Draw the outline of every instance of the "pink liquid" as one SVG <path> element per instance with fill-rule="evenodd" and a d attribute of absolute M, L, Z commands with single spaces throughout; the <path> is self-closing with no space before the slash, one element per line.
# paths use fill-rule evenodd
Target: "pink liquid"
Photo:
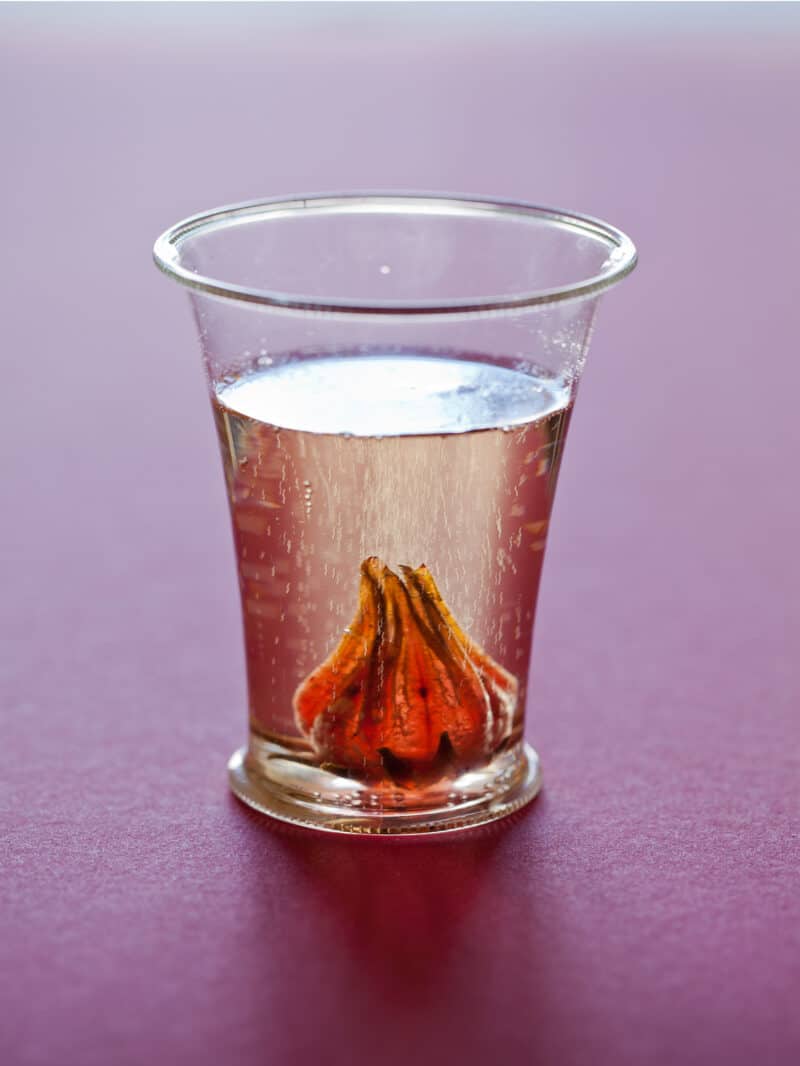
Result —
<path fill-rule="evenodd" d="M 315 762 L 315 756 L 296 721 L 292 702 L 299 685 L 336 647 L 356 611 L 361 561 L 376 555 L 391 569 L 426 565 L 457 623 L 488 656 L 517 679 L 518 698 L 509 745 L 521 736 L 535 607 L 556 477 L 571 408 L 569 393 L 554 380 L 471 358 L 372 354 L 297 359 L 277 366 L 258 367 L 220 386 L 213 401 L 229 494 L 243 608 L 251 727 L 257 736 Z"/>

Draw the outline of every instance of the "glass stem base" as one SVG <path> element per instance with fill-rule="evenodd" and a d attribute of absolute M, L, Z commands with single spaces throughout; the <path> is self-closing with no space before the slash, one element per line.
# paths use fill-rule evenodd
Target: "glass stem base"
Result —
<path fill-rule="evenodd" d="M 459 830 L 485 824 L 507 816 L 532 800 L 541 789 L 542 777 L 539 755 L 523 741 L 494 757 L 488 765 L 419 788 L 407 789 L 390 782 L 362 782 L 315 765 L 296 751 L 251 732 L 249 746 L 235 752 L 228 763 L 229 780 L 233 793 L 250 807 L 285 822 L 330 832 L 382 835 L 426 834 Z"/>

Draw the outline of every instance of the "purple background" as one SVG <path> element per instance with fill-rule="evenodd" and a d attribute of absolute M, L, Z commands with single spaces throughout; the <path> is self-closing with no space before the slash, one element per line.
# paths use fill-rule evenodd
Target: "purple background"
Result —
<path fill-rule="evenodd" d="M 551 1066 L 796 1063 L 799 1055 L 800 909 L 798 905 L 800 542 L 797 469 L 800 12 L 796 6 L 354 6 L 34 5 L 0 8 L 2 244 L 2 570 L 0 574 L 2 870 L 0 1058 L 9 1066 L 170 1063 L 174 1066 L 538 1062 Z M 451 189 L 552 203 L 602 216 L 631 233 L 642 252 L 638 272 L 605 300 L 564 464 L 540 601 L 530 736 L 543 755 L 547 788 L 531 809 L 503 825 L 436 842 L 351 840 L 278 827 L 228 797 L 223 763 L 245 734 L 243 666 L 228 516 L 187 301 L 148 262 L 153 237 L 180 216 L 227 201 L 317 189 L 379 186 Z"/>

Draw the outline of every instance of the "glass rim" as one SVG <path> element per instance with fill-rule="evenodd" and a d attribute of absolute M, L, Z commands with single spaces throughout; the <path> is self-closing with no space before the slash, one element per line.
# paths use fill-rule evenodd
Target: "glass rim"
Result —
<path fill-rule="evenodd" d="M 417 315 L 475 315 L 519 310 L 594 295 L 617 283 L 635 268 L 638 253 L 631 239 L 622 231 L 589 215 L 518 201 L 436 192 L 406 192 L 360 191 L 277 197 L 240 202 L 197 213 L 174 224 L 157 238 L 152 252 L 155 263 L 162 272 L 190 289 L 231 300 L 308 313 L 406 316 Z M 601 272 L 568 284 L 505 296 L 422 301 L 356 300 L 311 297 L 303 294 L 244 286 L 191 271 L 180 263 L 180 244 L 197 235 L 258 220 L 261 216 L 298 215 L 310 210 L 331 213 L 400 210 L 411 207 L 419 214 L 477 214 L 545 220 L 555 226 L 605 240 L 610 250 Z"/>

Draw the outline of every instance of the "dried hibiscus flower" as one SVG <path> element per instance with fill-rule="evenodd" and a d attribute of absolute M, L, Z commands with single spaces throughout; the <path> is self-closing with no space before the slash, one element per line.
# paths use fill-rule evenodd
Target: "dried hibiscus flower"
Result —
<path fill-rule="evenodd" d="M 297 689 L 294 699 L 296 723 L 322 762 L 371 777 L 387 776 L 399 783 L 409 783 L 451 770 L 462 770 L 486 761 L 510 737 L 519 688 L 516 679 L 475 644 L 456 623 L 426 567 L 401 567 L 401 578 L 374 556 L 362 562 L 358 611 L 336 649 Z"/>

